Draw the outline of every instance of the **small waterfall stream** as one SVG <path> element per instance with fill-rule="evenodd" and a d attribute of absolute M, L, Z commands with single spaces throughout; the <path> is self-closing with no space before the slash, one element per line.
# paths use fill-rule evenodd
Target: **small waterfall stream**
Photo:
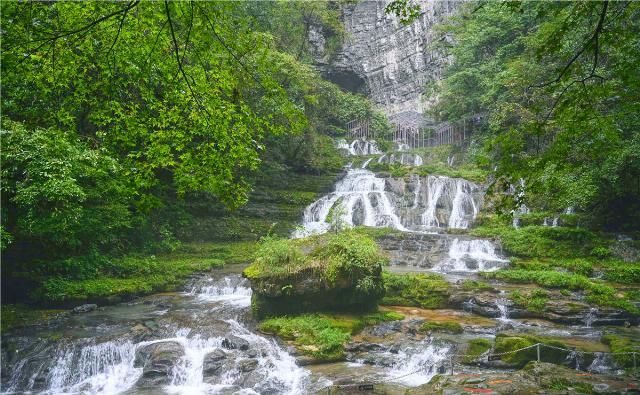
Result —
<path fill-rule="evenodd" d="M 213 394 L 222 392 L 251 394 L 260 393 L 303 394 L 307 385 L 309 372 L 296 365 L 295 359 L 272 339 L 257 334 L 236 319 L 238 310 L 247 312 L 250 304 L 251 291 L 247 282 L 238 275 L 229 275 L 217 280 L 208 277 L 197 283 L 180 297 L 182 307 L 166 316 L 177 314 L 178 323 L 181 311 L 190 314 L 217 314 L 223 329 L 218 332 L 208 324 L 204 328 L 215 331 L 206 335 L 188 327 L 183 327 L 166 336 L 154 335 L 158 339 L 137 341 L 125 336 L 115 340 L 101 341 L 99 337 L 63 341 L 50 348 L 51 358 L 42 358 L 43 354 L 29 355 L 15 365 L 7 384 L 3 386 L 3 393 L 33 391 L 44 394 L 78 393 L 101 394 L 113 394 L 125 392 L 135 388 L 141 388 L 152 393 L 187 394 Z M 146 354 L 156 358 L 152 365 L 152 376 L 145 376 L 146 367 L 150 362 L 143 363 Z M 157 385 L 153 384 L 163 370 L 167 370 L 167 380 Z M 230 342 L 246 342 L 247 346 L 229 347 L 229 339 L 238 339 Z M 219 361 L 219 369 L 213 374 L 211 365 Z M 176 354 L 174 363 L 171 354 Z"/>

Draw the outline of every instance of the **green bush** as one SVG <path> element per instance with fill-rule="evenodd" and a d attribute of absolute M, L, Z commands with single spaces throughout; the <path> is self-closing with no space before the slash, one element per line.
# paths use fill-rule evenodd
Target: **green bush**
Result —
<path fill-rule="evenodd" d="M 385 305 L 410 306 L 424 308 L 441 308 L 446 307 L 450 289 L 450 285 L 441 275 L 435 274 L 396 274 L 384 272 L 383 277 L 385 289 L 385 296 L 381 303 Z"/>

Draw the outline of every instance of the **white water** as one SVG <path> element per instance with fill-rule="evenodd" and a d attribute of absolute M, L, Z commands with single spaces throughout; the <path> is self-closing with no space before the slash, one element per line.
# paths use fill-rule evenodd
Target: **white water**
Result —
<path fill-rule="evenodd" d="M 352 143 L 348 145 L 348 150 L 350 155 L 358 156 L 359 155 L 367 155 L 382 154 L 375 141 L 373 140 L 356 139 Z M 339 148 L 345 148 L 343 143 L 339 143 Z"/>
<path fill-rule="evenodd" d="M 319 199 L 305 209 L 302 228 L 293 233 L 293 237 L 303 237 L 308 235 L 327 232 L 330 228 L 329 217 L 331 213 L 339 216 L 341 222 L 349 226 L 364 225 L 374 227 L 391 227 L 401 230 L 406 230 L 395 213 L 392 205 L 385 191 L 385 179 L 377 178 L 374 173 L 365 169 L 349 169 L 346 176 L 337 183 L 334 192 Z"/>
<path fill-rule="evenodd" d="M 434 266 L 432 270 L 446 273 L 451 272 L 465 272 L 494 271 L 507 265 L 509 261 L 498 256 L 495 251 L 495 247 L 490 241 L 477 239 L 468 240 L 455 238 L 450 246 L 448 254 L 448 259 Z"/>
<path fill-rule="evenodd" d="M 204 302 L 221 302 L 225 305 L 231 305 L 235 307 L 250 307 L 252 291 L 247 280 L 243 279 L 238 280 L 231 277 L 225 277 L 216 281 L 210 277 L 205 284 L 201 284 L 192 288 L 188 295 L 195 296 L 197 300 Z"/>
<path fill-rule="evenodd" d="M 417 386 L 428 383 L 437 373 L 438 367 L 443 366 L 447 358 L 450 348 L 445 346 L 438 346 L 430 343 L 430 340 L 424 340 L 418 344 L 415 348 L 402 349 L 398 352 L 397 357 L 398 362 L 393 365 L 391 369 L 386 375 L 394 381 L 409 386 Z"/>
<path fill-rule="evenodd" d="M 446 215 L 442 215 L 441 208 L 451 207 L 446 225 L 449 228 L 455 228 L 466 229 L 477 215 L 479 211 L 480 202 L 476 196 L 480 188 L 475 184 L 463 179 L 457 179 L 441 176 L 427 176 L 427 190 L 426 209 L 421 216 L 421 224 L 430 228 L 444 227 L 442 220 L 446 220 Z"/>
<path fill-rule="evenodd" d="M 368 165 L 371 161 L 374 158 L 370 158 L 366 160 L 361 167 L 362 169 L 366 169 Z"/>
<path fill-rule="evenodd" d="M 176 331 L 174 336 L 162 339 L 135 343 L 128 341 L 110 341 L 97 344 L 84 342 L 77 342 L 60 346 L 56 357 L 51 361 L 44 361 L 38 370 L 27 372 L 21 368 L 27 365 L 23 362 L 17 365 L 7 387 L 7 393 L 32 389 L 37 376 L 49 366 L 44 394 L 78 393 L 89 394 L 115 394 L 122 393 L 134 387 L 143 374 L 143 368 L 134 366 L 136 353 L 142 347 L 161 342 L 176 342 L 184 349 L 184 355 L 172 369 L 168 386 L 163 387 L 164 391 L 177 394 L 215 394 L 226 388 L 246 387 L 237 393 L 254 394 L 275 389 L 282 394 L 304 394 L 309 372 L 295 364 L 295 359 L 284 351 L 274 340 L 257 335 L 233 319 L 227 319 L 231 332 L 205 338 L 197 334 L 191 335 L 191 329 L 186 328 Z M 230 334 L 246 340 L 259 356 L 254 371 L 261 379 L 249 387 L 242 385 L 241 371 L 235 364 L 223 373 L 205 382 L 203 375 L 203 362 L 207 354 L 222 347 L 223 341 Z M 207 285 L 198 287 L 187 293 L 202 303 L 212 303 L 247 308 L 251 290 L 243 286 L 244 281 L 227 277 Z M 223 350 L 228 354 L 236 353 L 233 362 L 244 358 L 238 350 Z M 32 374 L 31 379 L 26 388 L 16 388 L 26 380 L 23 374 Z"/>
<path fill-rule="evenodd" d="M 499 313 L 498 320 L 504 322 L 511 322 L 510 318 L 509 317 L 509 300 L 505 298 L 499 298 L 495 300 Z"/>

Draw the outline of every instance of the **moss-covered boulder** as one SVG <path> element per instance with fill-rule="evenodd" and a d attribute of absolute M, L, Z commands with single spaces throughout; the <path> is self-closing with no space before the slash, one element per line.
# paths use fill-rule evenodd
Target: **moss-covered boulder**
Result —
<path fill-rule="evenodd" d="M 341 233 L 324 235 L 295 240 L 277 239 L 269 239 L 264 241 L 257 252 L 255 262 L 244 270 L 243 275 L 250 280 L 253 292 L 252 301 L 252 310 L 257 318 L 309 312 L 332 311 L 346 311 L 350 312 L 373 311 L 384 294 L 382 267 L 387 261 L 373 240 L 360 232 L 350 230 Z"/>
<path fill-rule="evenodd" d="M 522 350 L 524 348 L 532 346 L 538 343 L 545 344 L 540 347 L 540 361 L 558 364 L 572 365 L 572 352 L 565 350 L 588 351 L 592 350 L 584 347 L 576 347 L 568 345 L 556 339 L 552 338 L 521 334 L 515 335 L 501 333 L 496 336 L 493 353 L 499 354 L 508 353 L 501 356 L 502 362 L 511 367 L 518 368 L 525 366 L 528 362 L 537 360 L 537 348 L 533 347 Z M 583 354 L 583 364 L 588 365 L 593 361 L 593 353 Z"/>

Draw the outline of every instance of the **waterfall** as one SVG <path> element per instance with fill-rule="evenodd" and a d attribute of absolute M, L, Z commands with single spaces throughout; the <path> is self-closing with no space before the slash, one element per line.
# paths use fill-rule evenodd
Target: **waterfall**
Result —
<path fill-rule="evenodd" d="M 499 313 L 498 320 L 504 322 L 510 322 L 509 315 L 509 300 L 505 298 L 498 298 L 495 302 Z"/>
<path fill-rule="evenodd" d="M 439 227 L 439 222 L 436 216 L 436 211 L 437 205 L 444 188 L 444 182 L 441 181 L 445 178 L 444 177 L 430 176 L 427 179 L 427 187 L 428 193 L 427 208 L 422 215 L 422 224 L 428 227 Z"/>
<path fill-rule="evenodd" d="M 469 212 L 472 219 L 477 216 L 479 210 L 473 198 L 472 194 L 473 185 L 467 181 L 462 179 L 456 179 L 456 193 L 453 202 L 453 206 L 449 220 L 449 228 L 457 228 L 466 229 L 469 225 Z"/>
<path fill-rule="evenodd" d="M 446 273 L 451 272 L 466 272 L 493 271 L 505 266 L 509 261 L 500 257 L 495 252 L 495 247 L 490 241 L 477 239 L 469 240 L 455 238 L 450 246 L 447 259 L 435 265 L 432 270 Z"/>
<path fill-rule="evenodd" d="M 336 183 L 335 191 L 321 198 L 305 208 L 302 228 L 294 232 L 293 237 L 302 237 L 313 234 L 327 232 L 330 227 L 330 214 L 338 215 L 341 221 L 350 226 L 364 225 L 374 227 L 391 227 L 401 230 L 406 230 L 395 213 L 394 208 L 385 191 L 385 180 L 377 177 L 372 172 L 365 169 L 349 169 L 347 175 L 341 180 Z"/>
<path fill-rule="evenodd" d="M 293 233 L 293 237 L 299 237 L 326 232 L 330 229 L 332 218 L 335 224 L 337 214 L 341 223 L 348 226 L 390 227 L 404 231 L 427 231 L 434 228 L 467 228 L 479 212 L 482 194 L 479 186 L 466 180 L 439 176 L 427 176 L 425 185 L 421 177 L 415 175 L 412 196 L 408 200 L 406 182 L 402 179 L 389 179 L 388 184 L 386 180 L 363 168 L 357 169 L 350 168 L 343 179 L 337 182 L 333 192 L 322 197 L 305 208 L 302 226 Z"/>
<path fill-rule="evenodd" d="M 370 158 L 366 160 L 361 167 L 362 169 L 366 169 L 368 165 L 372 160 L 374 158 Z"/>
<path fill-rule="evenodd" d="M 215 280 L 208 278 L 204 284 L 195 284 L 187 295 L 196 296 L 196 300 L 204 302 L 222 302 L 225 306 L 242 307 L 250 307 L 252 291 L 247 280 L 243 278 L 229 277 L 225 277 L 219 280 Z"/>
<path fill-rule="evenodd" d="M 598 309 L 596 308 L 590 308 L 589 312 L 585 315 L 584 319 L 584 323 L 586 328 L 591 328 L 593 323 L 596 322 Z"/>
<path fill-rule="evenodd" d="M 477 185 L 463 179 L 457 179 L 440 176 L 427 176 L 427 207 L 421 217 L 422 224 L 428 228 L 441 227 L 441 220 L 445 220 L 449 228 L 459 228 L 463 229 L 468 228 L 469 224 L 478 215 L 480 202 L 476 196 L 480 189 Z M 449 216 L 447 221 L 445 210 L 444 216 L 441 212 L 450 206 Z"/>
<path fill-rule="evenodd" d="M 376 142 L 373 140 L 355 139 L 349 146 L 349 155 L 369 155 L 380 154 L 382 153 L 379 149 Z"/>
<path fill-rule="evenodd" d="M 414 194 L 414 199 L 412 208 L 414 209 L 418 207 L 420 194 L 421 190 L 421 177 L 419 176 L 415 176 L 416 182 Z"/>
<path fill-rule="evenodd" d="M 112 394 L 139 390 L 151 393 L 163 392 L 180 394 L 217 393 L 226 390 L 235 393 L 271 393 L 294 394 L 305 393 L 309 372 L 295 364 L 295 359 L 291 356 L 271 338 L 266 338 L 251 331 L 234 319 L 220 319 L 228 325 L 226 330 L 216 334 L 204 336 L 187 328 L 178 329 L 165 338 L 135 342 L 128 340 L 98 342 L 96 338 L 90 340 L 82 339 L 59 343 L 53 358 L 42 358 L 41 352 L 27 357 L 16 364 L 6 387 L 7 393 L 30 391 L 53 395 L 63 393 Z M 245 280 L 238 275 L 232 275 L 218 280 L 206 279 L 184 294 L 199 303 L 213 305 L 235 306 L 247 310 L 251 292 Z M 157 387 L 140 387 L 138 381 L 144 378 L 144 367 L 136 365 L 136 357 L 151 345 L 157 345 L 168 342 L 181 351 L 175 362 L 161 355 L 160 366 L 168 366 L 167 385 L 162 385 L 162 390 Z M 207 355 L 215 351 L 222 352 L 224 364 L 219 372 L 205 376 L 204 365 Z M 224 348 L 226 338 L 231 336 L 249 343 L 249 350 Z M 243 370 L 246 361 L 256 365 L 250 372 Z M 215 312 L 222 318 L 230 316 L 225 309 Z M 32 362 L 35 357 L 39 362 L 35 371 Z M 34 386 L 37 379 L 41 380 L 39 387 Z M 247 356 L 250 351 L 255 357 Z"/>
<path fill-rule="evenodd" d="M 445 365 L 445 362 L 450 351 L 450 347 L 446 346 L 439 346 L 432 343 L 430 339 L 426 339 L 414 346 L 410 346 L 399 351 L 397 355 L 397 363 L 393 364 L 391 370 L 386 375 L 391 378 L 400 377 L 396 381 L 405 385 L 412 386 L 418 386 L 429 382 L 438 372 L 438 368 Z M 419 371 L 410 375 L 409 373 Z"/>

